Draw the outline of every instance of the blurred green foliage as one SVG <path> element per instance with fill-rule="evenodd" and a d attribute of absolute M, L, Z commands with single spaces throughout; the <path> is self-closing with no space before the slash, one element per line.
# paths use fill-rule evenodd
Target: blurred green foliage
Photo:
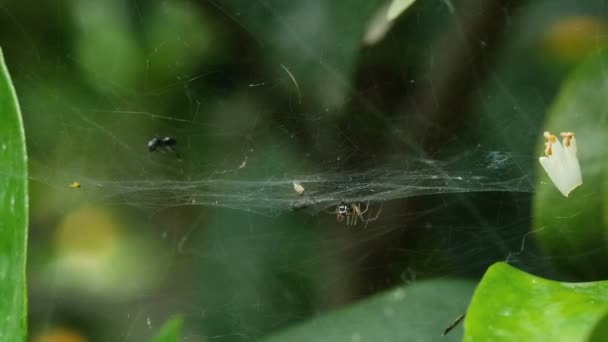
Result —
<path fill-rule="evenodd" d="M 393 20 L 395 19 L 415 2 L 415 0 L 392 0 L 388 9 L 386 15 L 389 20 Z"/>
<path fill-rule="evenodd" d="M 181 339 L 181 333 L 183 322 L 183 318 L 180 316 L 175 316 L 170 319 L 163 325 L 155 336 L 152 340 L 152 342 L 179 342 Z"/>
<path fill-rule="evenodd" d="M 464 312 L 475 285 L 472 281 L 451 279 L 424 281 L 413 285 L 397 287 L 344 309 L 338 310 L 322 317 L 316 317 L 302 324 L 264 339 L 263 341 L 353 341 L 372 340 L 399 341 L 403 340 L 424 341 L 458 341 L 462 339 L 462 328 L 457 328 L 443 337 L 441 333 L 453 320 Z"/>

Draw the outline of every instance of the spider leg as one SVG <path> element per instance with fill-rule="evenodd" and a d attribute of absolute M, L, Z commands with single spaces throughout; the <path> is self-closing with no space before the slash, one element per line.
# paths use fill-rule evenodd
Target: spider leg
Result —
<path fill-rule="evenodd" d="M 370 218 L 369 217 L 366 221 L 364 229 L 365 228 L 367 228 L 368 223 L 371 222 L 372 222 L 378 219 L 382 210 L 384 202 L 381 202 L 380 207 L 378 211 L 375 216 L 376 217 Z"/>
<path fill-rule="evenodd" d="M 360 204 L 357 204 L 359 203 L 353 205 L 353 211 L 354 221 L 352 225 L 355 227 L 359 220 L 359 218 L 362 222 L 365 221 L 364 216 L 363 216 L 367 211 L 369 207 L 369 200 L 368 203 L 365 209 L 362 212 Z"/>
<path fill-rule="evenodd" d="M 365 214 L 368 210 L 370 206 L 370 201 L 369 199 L 366 203 L 366 206 L 364 210 L 361 210 L 361 206 L 359 204 L 359 211 L 360 215 L 361 215 Z"/>

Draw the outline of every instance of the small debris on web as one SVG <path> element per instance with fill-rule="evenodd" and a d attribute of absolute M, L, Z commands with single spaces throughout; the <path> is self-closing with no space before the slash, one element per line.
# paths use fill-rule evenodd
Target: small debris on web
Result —
<path fill-rule="evenodd" d="M 582 185 L 582 178 L 581 171 L 577 155 L 577 147 L 576 140 L 572 132 L 561 133 L 563 145 L 559 142 L 556 136 L 546 131 L 543 136 L 547 139 L 545 151 L 545 155 L 539 158 L 540 163 L 554 184 L 565 197 L 568 197 L 572 190 Z"/>
<path fill-rule="evenodd" d="M 304 194 L 305 190 L 305 189 L 299 182 L 295 181 L 293 181 L 293 186 L 295 191 L 301 196 Z"/>
<path fill-rule="evenodd" d="M 247 154 L 244 159 L 238 167 L 238 169 L 243 169 L 247 164 L 248 158 Z"/>

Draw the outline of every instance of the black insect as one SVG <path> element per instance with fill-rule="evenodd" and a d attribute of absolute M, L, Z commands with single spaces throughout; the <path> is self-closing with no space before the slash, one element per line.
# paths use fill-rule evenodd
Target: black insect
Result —
<path fill-rule="evenodd" d="M 162 138 L 155 137 L 150 140 L 147 145 L 150 152 L 154 152 L 158 150 L 161 151 L 170 151 L 175 153 L 179 159 L 179 155 L 175 149 L 177 141 L 174 137 L 167 136 Z"/>

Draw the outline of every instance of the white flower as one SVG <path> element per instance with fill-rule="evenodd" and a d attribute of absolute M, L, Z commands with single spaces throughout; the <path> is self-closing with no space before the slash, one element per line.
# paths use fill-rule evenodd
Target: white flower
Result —
<path fill-rule="evenodd" d="M 570 132 L 560 134 L 563 138 L 563 147 L 557 139 L 555 135 L 550 134 L 550 132 L 544 132 L 544 136 L 547 140 L 546 144 L 545 155 L 539 158 L 539 162 L 555 185 L 562 194 L 567 197 L 571 191 L 582 184 L 582 179 L 580 166 L 577 157 L 577 147 L 574 133 Z"/>

